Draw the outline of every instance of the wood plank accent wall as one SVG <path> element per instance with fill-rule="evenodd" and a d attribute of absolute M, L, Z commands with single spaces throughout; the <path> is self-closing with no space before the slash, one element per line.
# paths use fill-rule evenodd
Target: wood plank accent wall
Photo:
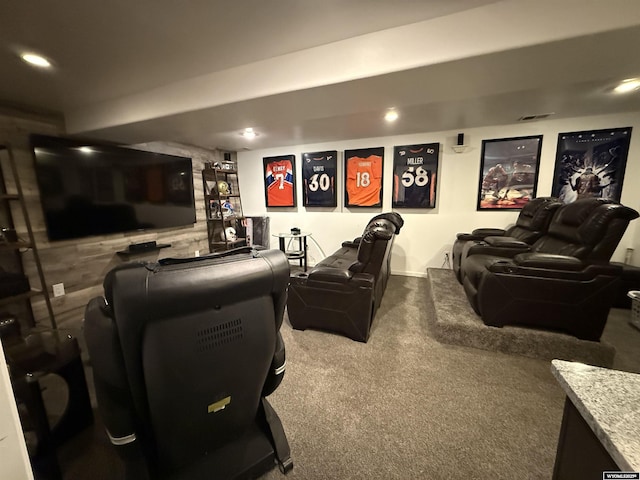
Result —
<path fill-rule="evenodd" d="M 204 255 L 208 253 L 208 243 L 201 172 L 206 163 L 222 160 L 223 152 L 176 144 L 156 142 L 134 146 L 140 149 L 192 158 L 196 212 L 196 224 L 186 227 L 121 234 L 116 234 L 64 241 L 48 242 L 34 167 L 34 162 L 28 139 L 30 133 L 58 135 L 63 132 L 62 125 L 51 122 L 0 114 L 0 142 L 10 142 L 13 147 L 20 179 L 27 203 L 30 217 L 57 323 L 60 328 L 75 328 L 80 327 L 86 305 L 91 298 L 102 294 L 102 284 L 105 274 L 115 266 L 127 261 L 154 261 L 161 258 L 194 256 L 197 249 Z M 124 249 L 131 243 L 147 242 L 152 240 L 162 243 L 170 243 L 173 247 L 124 258 L 119 257 L 116 252 Z M 37 325 L 48 326 L 48 319 L 44 299 L 33 298 L 32 305 Z M 31 255 L 23 254 L 24 269 L 34 285 L 37 278 L 37 271 Z M 63 283 L 66 295 L 55 298 L 52 294 L 52 284 Z M 24 224 L 17 221 L 22 216 L 15 214 L 18 235 L 27 236 Z"/>

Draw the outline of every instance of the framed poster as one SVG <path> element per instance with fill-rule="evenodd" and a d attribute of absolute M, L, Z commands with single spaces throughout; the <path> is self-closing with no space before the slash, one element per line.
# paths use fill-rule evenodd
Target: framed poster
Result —
<path fill-rule="evenodd" d="M 571 203 L 577 199 L 592 197 L 609 199 L 618 202 L 620 201 L 632 127 L 565 133 L 559 133 L 552 191 L 552 196 L 557 197 L 565 203 Z"/>
<path fill-rule="evenodd" d="M 435 208 L 436 196 L 436 180 L 438 168 L 439 143 L 398 146 L 394 146 L 393 177 L 393 193 L 392 208 Z"/>
<path fill-rule="evenodd" d="M 304 207 L 337 207 L 336 184 L 337 160 L 337 151 L 333 151 L 302 153 L 303 200 Z"/>
<path fill-rule="evenodd" d="M 542 142 L 543 135 L 499 139 L 483 140 L 482 145 L 480 177 L 477 210 L 490 210 L 494 209 L 509 210 L 515 210 L 520 209 L 536 196 L 536 190 Z"/>
<path fill-rule="evenodd" d="M 295 184 L 295 155 L 283 155 L 285 156 L 267 157 L 263 157 L 263 169 L 265 181 L 265 197 L 266 207 L 296 207 Z"/>
<path fill-rule="evenodd" d="M 378 207 L 382 205 L 383 164 L 384 156 L 384 147 L 378 147 L 374 148 L 345 150 L 345 207 Z"/>

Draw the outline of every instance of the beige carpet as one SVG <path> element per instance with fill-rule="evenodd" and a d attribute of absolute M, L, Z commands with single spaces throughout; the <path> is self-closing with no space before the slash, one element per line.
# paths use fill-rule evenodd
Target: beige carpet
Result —
<path fill-rule="evenodd" d="M 281 418 L 287 433 L 295 466 L 286 478 L 276 469 L 263 476 L 262 480 L 430 479 L 551 479 L 565 395 L 551 374 L 549 361 L 475 348 L 443 344 L 430 334 L 427 324 L 430 313 L 428 297 L 429 281 L 424 278 L 392 276 L 375 322 L 369 343 L 364 344 L 336 335 L 322 332 L 293 330 L 286 319 L 282 329 L 287 351 L 287 371 L 280 388 L 268 398 Z M 101 429 L 96 427 L 64 446 L 59 453 L 67 480 L 118 480 L 122 478 L 122 470 Z M 635 330 L 635 352 L 640 344 L 640 331 Z"/>
<path fill-rule="evenodd" d="M 392 276 L 368 344 L 362 344 L 336 335 L 314 331 L 296 331 L 285 325 L 283 332 L 287 347 L 288 368 L 283 384 L 270 398 L 282 419 L 290 441 L 295 467 L 287 478 L 308 480 L 335 479 L 397 479 L 506 478 L 548 479 L 551 475 L 565 396 L 551 374 L 549 362 L 483 350 L 442 344 L 431 337 L 427 328 L 428 304 L 428 283 L 426 279 Z M 267 479 L 283 478 L 277 470 L 263 477 Z"/>
<path fill-rule="evenodd" d="M 428 269 L 428 291 L 429 313 L 426 317 L 428 321 L 429 329 L 434 338 L 442 342 L 532 357 L 550 361 L 555 358 L 571 361 L 575 361 L 612 368 L 615 352 L 615 348 L 605 340 L 598 342 L 585 341 L 566 334 L 512 326 L 498 327 L 486 326 L 468 303 L 463 287 L 456 279 L 452 269 Z"/>

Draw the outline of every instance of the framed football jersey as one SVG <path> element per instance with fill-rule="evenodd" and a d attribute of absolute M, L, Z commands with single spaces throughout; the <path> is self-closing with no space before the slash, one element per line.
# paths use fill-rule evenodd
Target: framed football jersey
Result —
<path fill-rule="evenodd" d="M 265 182 L 265 197 L 266 207 L 296 207 L 295 184 L 295 155 L 285 155 L 274 157 L 263 157 L 263 166 Z"/>
<path fill-rule="evenodd" d="M 400 146 L 394 146 L 393 187 L 392 208 L 435 208 L 436 198 L 436 181 L 438 168 L 439 142 L 429 144 L 423 144 Z"/>
<path fill-rule="evenodd" d="M 345 207 L 377 207 L 382 205 L 383 166 L 384 156 L 384 147 L 350 150 L 345 150 Z"/>
<path fill-rule="evenodd" d="M 303 202 L 304 206 L 309 207 L 337 207 L 336 191 L 337 151 L 332 151 L 302 153 Z"/>

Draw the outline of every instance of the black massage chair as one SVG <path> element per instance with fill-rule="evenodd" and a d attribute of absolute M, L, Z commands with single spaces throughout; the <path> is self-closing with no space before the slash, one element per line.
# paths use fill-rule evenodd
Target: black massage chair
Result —
<path fill-rule="evenodd" d="M 278 387 L 284 374 L 285 348 L 279 332 L 286 304 L 289 263 L 280 250 L 253 250 L 246 247 L 220 254 L 188 259 L 168 259 L 149 264 L 137 263 L 123 264 L 109 272 L 104 281 L 104 297 L 94 298 L 87 306 L 84 326 L 100 412 L 110 440 L 125 463 L 126 479 L 203 479 L 255 478 L 278 464 L 285 474 L 292 466 L 287 440 L 280 419 L 265 398 Z"/>
<path fill-rule="evenodd" d="M 474 244 L 474 254 L 465 257 L 462 262 L 464 290 L 473 309 L 481 316 L 484 323 L 493 326 L 516 325 L 561 331 L 585 340 L 598 341 L 605 326 L 609 311 L 615 299 L 622 274 L 622 266 L 609 262 L 630 221 L 638 217 L 638 211 L 608 200 L 591 198 L 564 205 L 557 210 L 546 233 L 531 245 L 510 237 L 488 237 L 485 242 Z"/>

